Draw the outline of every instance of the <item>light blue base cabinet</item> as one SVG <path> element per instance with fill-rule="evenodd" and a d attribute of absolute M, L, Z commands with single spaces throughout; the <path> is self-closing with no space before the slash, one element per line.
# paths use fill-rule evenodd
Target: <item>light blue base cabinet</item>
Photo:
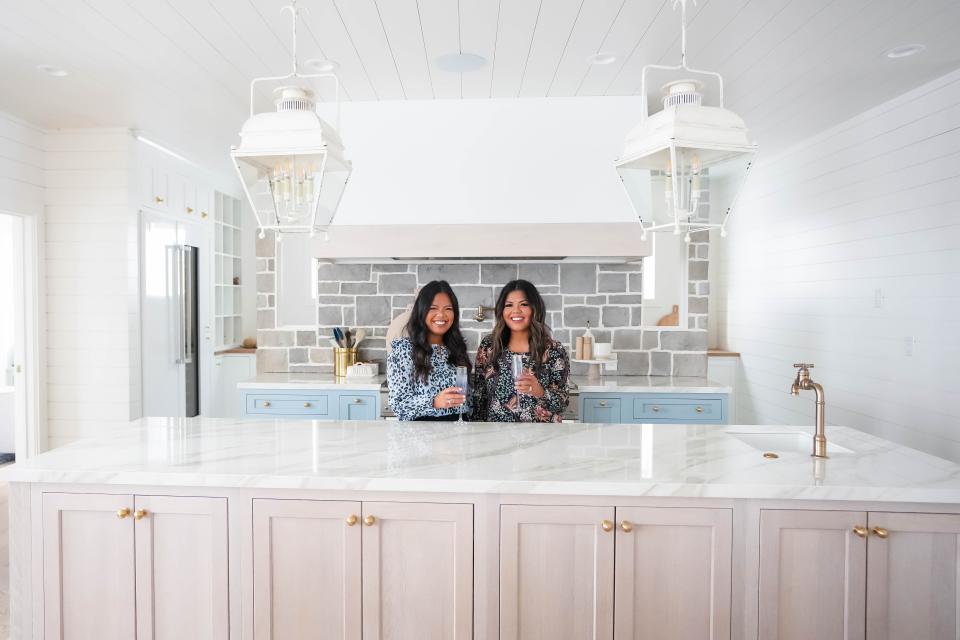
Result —
<path fill-rule="evenodd" d="M 728 424 L 728 394 L 681 394 L 619 393 L 609 394 L 592 392 L 580 394 L 579 416 L 582 422 L 591 423 L 679 423 L 702 424 Z"/>
<path fill-rule="evenodd" d="M 374 391 L 299 390 L 284 389 L 280 390 L 253 389 L 242 391 L 242 417 L 248 417 L 338 420 L 376 420 L 380 418 L 379 393 Z"/>

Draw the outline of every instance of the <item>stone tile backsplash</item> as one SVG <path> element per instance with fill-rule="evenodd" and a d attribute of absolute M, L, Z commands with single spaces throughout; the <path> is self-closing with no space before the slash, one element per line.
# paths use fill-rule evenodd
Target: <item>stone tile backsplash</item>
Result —
<path fill-rule="evenodd" d="M 445 279 L 452 284 L 461 306 L 461 329 L 472 352 L 476 350 L 481 337 L 492 330 L 492 307 L 503 284 L 519 277 L 535 283 L 545 299 L 549 324 L 556 338 L 566 345 L 573 356 L 573 341 L 589 325 L 597 341 L 610 341 L 619 358 L 618 375 L 706 376 L 706 305 L 702 313 L 693 311 L 694 300 L 706 299 L 706 240 L 690 243 L 691 279 L 694 274 L 693 261 L 702 262 L 703 281 L 690 279 L 690 330 L 641 328 L 641 264 L 541 263 L 318 264 L 317 331 L 275 326 L 275 261 L 271 237 L 258 241 L 258 372 L 332 372 L 332 350 L 329 344 L 333 326 L 364 327 L 369 335 L 359 350 L 361 360 L 383 362 L 386 356 L 385 334 L 390 321 L 412 303 L 418 287 L 434 279 Z M 474 319 L 480 306 L 486 307 L 484 321 Z M 586 373 L 586 365 L 574 364 L 573 373 Z"/>

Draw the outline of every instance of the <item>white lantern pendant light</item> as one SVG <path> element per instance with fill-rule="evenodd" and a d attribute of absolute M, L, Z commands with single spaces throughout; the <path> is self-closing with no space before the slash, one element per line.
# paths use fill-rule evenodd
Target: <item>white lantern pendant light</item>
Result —
<path fill-rule="evenodd" d="M 282 76 L 255 78 L 250 84 L 250 117 L 242 126 L 240 145 L 232 148 L 231 155 L 263 238 L 265 230 L 275 230 L 279 233 L 326 233 L 326 229 L 333 221 L 352 168 L 351 162 L 345 158 L 343 145 L 338 133 L 340 120 L 339 85 L 338 77 L 332 72 L 305 74 L 299 73 L 296 46 L 296 28 L 299 9 L 295 1 L 282 9 L 290 11 L 292 17 L 293 61 L 292 73 Z M 335 89 L 336 111 L 336 126 L 331 126 L 318 115 L 311 90 L 296 84 L 276 88 L 276 111 L 255 114 L 254 93 L 257 83 L 268 81 L 278 82 L 293 79 L 332 79 Z"/>
<path fill-rule="evenodd" d="M 676 234 L 684 233 L 688 243 L 692 232 L 720 228 L 722 237 L 726 235 L 725 225 L 753 162 L 758 146 L 750 140 L 744 121 L 733 112 L 723 108 L 723 79 L 719 73 L 692 69 L 686 65 L 686 0 L 674 0 L 674 10 L 679 3 L 681 10 L 681 62 L 678 66 L 647 65 L 642 69 L 641 90 L 643 101 L 640 124 L 627 135 L 622 156 L 614 163 L 642 226 L 644 238 L 647 231 L 670 231 Z M 650 70 L 681 72 L 680 77 L 662 86 L 662 109 L 648 116 L 647 75 Z M 704 105 L 705 92 L 704 83 L 689 76 L 704 76 L 716 85 L 711 92 L 717 96 L 718 107 Z"/>

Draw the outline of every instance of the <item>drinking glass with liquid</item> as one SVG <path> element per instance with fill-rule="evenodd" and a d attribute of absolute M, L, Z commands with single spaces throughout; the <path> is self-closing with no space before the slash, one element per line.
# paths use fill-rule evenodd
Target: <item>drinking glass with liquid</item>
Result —
<path fill-rule="evenodd" d="M 468 377 L 468 369 L 464 366 L 458 366 L 456 369 L 456 375 L 455 386 L 459 387 L 462 393 L 466 396 L 468 392 L 468 386 L 469 382 Z M 463 404 L 460 405 L 459 409 L 458 422 L 463 422 L 462 417 L 466 403 L 466 399 Z"/>
<path fill-rule="evenodd" d="M 519 376 L 523 374 L 523 355 L 514 353 L 512 356 L 512 371 L 514 379 L 515 385 L 519 378 Z M 518 397 L 522 395 L 519 391 L 517 391 Z"/>

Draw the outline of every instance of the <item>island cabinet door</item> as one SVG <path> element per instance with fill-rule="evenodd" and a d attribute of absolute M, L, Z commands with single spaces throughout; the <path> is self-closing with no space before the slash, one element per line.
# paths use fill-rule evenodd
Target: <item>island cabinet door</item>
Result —
<path fill-rule="evenodd" d="M 617 640 L 656 638 L 697 638 L 705 640 L 728 640 L 730 636 L 732 517 L 729 509 L 689 508 L 661 508 L 617 507 L 614 635 Z"/>
<path fill-rule="evenodd" d="M 842 511 L 765 510 L 761 514 L 760 539 L 759 624 L 759 638 L 766 640 L 863 640 L 865 636 L 866 594 L 867 518 L 864 512 Z"/>
<path fill-rule="evenodd" d="M 42 499 L 42 542 L 44 639 L 77 640 L 94 638 L 101 640 L 132 640 L 136 637 L 133 499 L 130 495 L 44 493 Z"/>
<path fill-rule="evenodd" d="M 363 502 L 362 564 L 363 568 L 363 640 L 466 640 L 472 637 L 473 615 L 473 506 L 468 504 L 391 503 Z"/>
<path fill-rule="evenodd" d="M 137 640 L 227 640 L 229 636 L 229 618 L 228 531 L 226 498 L 156 496 L 136 495 L 134 512 L 136 553 Z"/>
<path fill-rule="evenodd" d="M 609 640 L 613 635 L 614 511 L 613 507 L 505 505 L 501 507 L 500 588 L 500 640 Z"/>
<path fill-rule="evenodd" d="M 323 637 L 338 640 L 361 640 L 361 506 L 360 502 L 268 499 L 254 499 L 253 504 L 253 538 L 254 640 L 305 640 Z"/>
<path fill-rule="evenodd" d="M 869 517 L 870 533 L 868 547 L 867 598 L 867 639 L 872 640 L 895 640 L 903 638 L 922 640 L 957 637 L 960 619 L 958 612 L 960 593 L 960 515 L 870 512 Z"/>

